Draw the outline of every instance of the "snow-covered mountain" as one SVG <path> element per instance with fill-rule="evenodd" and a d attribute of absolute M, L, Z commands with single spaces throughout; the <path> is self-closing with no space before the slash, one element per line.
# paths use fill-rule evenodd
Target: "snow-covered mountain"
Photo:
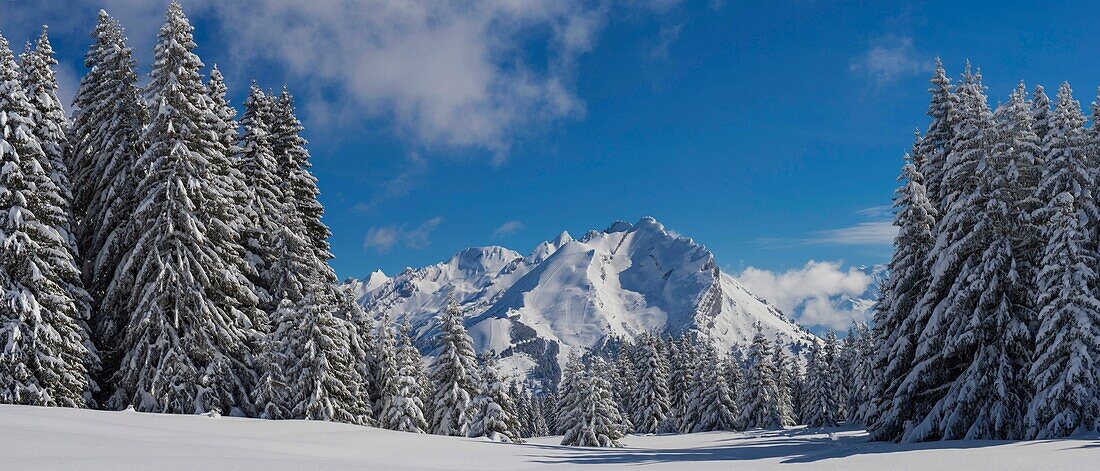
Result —
<path fill-rule="evenodd" d="M 655 219 L 647 217 L 633 224 L 618 221 L 603 231 L 590 231 L 578 241 L 565 232 L 552 240 L 541 243 L 527 256 L 498 246 L 465 249 L 445 262 L 418 269 L 408 269 L 390 278 L 377 271 L 366 279 L 351 281 L 362 306 L 375 317 L 396 322 L 410 321 L 417 346 L 428 355 L 435 353 L 436 316 L 452 296 L 461 304 L 466 317 L 466 326 L 479 351 L 492 350 L 501 354 L 501 367 L 540 380 L 555 380 L 569 353 L 597 347 L 614 338 L 632 338 L 641 332 L 653 330 L 676 335 L 692 330 L 707 336 L 724 349 L 749 343 L 755 331 L 754 324 L 759 322 L 768 336 L 779 339 L 796 351 L 816 338 L 719 269 L 711 252 L 691 239 L 671 235 Z"/>
<path fill-rule="evenodd" d="M 869 311 L 873 308 L 880 298 L 882 294 L 882 287 L 886 280 L 888 274 L 887 265 L 883 264 L 878 264 L 869 266 L 860 266 L 859 268 L 870 277 L 871 281 L 866 290 L 858 295 L 854 296 L 847 296 L 840 300 L 842 308 L 862 313 L 867 313 L 866 319 L 871 317 Z"/>

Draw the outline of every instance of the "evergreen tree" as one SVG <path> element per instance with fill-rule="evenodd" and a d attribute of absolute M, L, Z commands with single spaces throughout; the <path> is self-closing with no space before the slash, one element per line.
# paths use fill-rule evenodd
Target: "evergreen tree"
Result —
<path fill-rule="evenodd" d="M 931 118 L 931 122 L 923 140 L 919 140 L 919 147 L 914 154 L 923 156 L 916 170 L 926 178 L 928 199 L 938 215 L 946 212 L 947 186 L 947 174 L 950 163 L 948 157 L 952 154 L 955 141 L 955 129 L 959 113 L 957 109 L 958 101 L 953 86 L 943 67 L 941 60 L 938 56 L 935 60 L 935 70 L 930 80 L 929 92 L 931 97 L 927 115 Z"/>
<path fill-rule="evenodd" d="M 827 354 L 823 346 L 818 345 L 811 349 L 807 369 L 804 396 L 803 423 L 812 427 L 829 427 L 836 426 L 839 421 L 838 405 L 836 401 L 837 378 L 828 362 Z"/>
<path fill-rule="evenodd" d="M 1072 96 L 1072 91 L 1068 83 L 1063 83 L 1059 90 L 1055 107 L 1050 119 L 1051 127 L 1045 138 L 1041 143 L 1045 162 L 1044 173 L 1038 189 L 1038 200 L 1047 205 L 1052 204 L 1058 194 L 1067 192 L 1074 197 L 1074 206 L 1090 241 L 1094 240 L 1096 221 L 1100 220 L 1100 213 L 1095 202 L 1095 195 L 1091 194 L 1095 183 L 1089 165 L 1087 138 L 1084 126 L 1086 121 L 1079 104 Z M 1042 215 L 1047 211 L 1040 210 L 1040 222 L 1045 222 Z M 1090 249 L 1095 247 L 1095 242 L 1085 246 Z"/>
<path fill-rule="evenodd" d="M 256 278 L 255 282 L 267 312 L 273 310 L 273 305 L 280 297 L 279 292 L 288 288 L 275 285 L 287 283 L 282 277 L 294 275 L 276 267 L 283 255 L 274 240 L 284 231 L 294 232 L 286 235 L 288 239 L 295 239 L 294 251 L 309 250 L 311 245 L 304 235 L 300 215 L 289 203 L 290 198 L 282 192 L 282 183 L 273 149 L 273 135 L 270 130 L 274 122 L 273 110 L 269 100 L 254 82 L 245 103 L 246 110 L 241 122 L 243 128 L 238 159 L 241 172 L 249 184 L 245 209 L 250 219 L 242 231 L 243 244 L 248 253 L 249 260 Z M 289 217 L 295 219 L 295 227 L 288 227 L 284 220 Z M 325 283 L 329 280 L 316 280 Z"/>
<path fill-rule="evenodd" d="M 518 443 L 523 442 L 518 430 L 520 426 L 515 399 L 509 394 L 507 384 L 498 376 L 492 354 L 488 353 L 482 363 L 481 376 L 481 387 L 479 393 L 473 402 L 475 413 L 468 432 L 468 437 L 486 437 L 492 441 Z"/>
<path fill-rule="evenodd" d="M 239 167 L 239 156 L 236 111 L 229 103 L 227 97 L 227 88 L 222 75 L 215 64 L 205 88 L 206 96 L 210 113 L 203 114 L 207 123 L 204 128 L 214 132 L 209 155 L 210 186 L 219 196 L 204 204 L 204 218 L 208 227 L 207 238 L 227 266 L 224 272 L 230 280 L 221 287 L 233 306 L 246 316 L 256 329 L 265 330 L 269 321 L 267 316 L 274 308 L 273 304 L 261 305 L 267 292 L 257 288 L 254 282 L 257 278 L 256 269 L 243 243 L 241 235 L 249 225 L 251 215 L 248 205 L 250 198 L 252 181 L 246 184 L 246 178 Z"/>
<path fill-rule="evenodd" d="M 849 390 L 847 410 L 849 411 L 848 422 L 867 426 L 871 423 L 868 419 L 875 385 L 877 381 L 874 361 L 875 345 L 871 335 L 870 327 L 866 323 L 858 322 L 848 335 L 856 338 L 853 345 L 851 377 L 852 386 Z"/>
<path fill-rule="evenodd" d="M 105 374 L 114 370 L 119 360 L 118 343 L 123 326 L 128 322 L 128 314 L 123 306 L 104 303 L 105 292 L 119 270 L 122 277 L 122 261 L 135 245 L 134 227 L 127 224 L 134 213 L 138 197 L 135 183 L 143 180 L 144 168 L 135 165 L 142 152 L 141 133 L 145 112 L 141 105 L 134 63 L 121 28 L 116 21 L 101 10 L 92 36 L 94 41 L 85 56 L 84 64 L 89 71 L 82 79 L 74 101 L 75 111 L 65 154 L 73 185 L 73 213 L 75 219 L 80 271 L 95 308 L 94 338 L 102 356 Z M 132 279 L 126 278 L 120 284 L 132 283 Z"/>
<path fill-rule="evenodd" d="M 883 289 L 883 295 L 874 308 L 875 367 L 879 371 L 866 418 L 873 439 L 892 440 L 900 436 L 904 422 L 915 415 L 914 404 L 905 398 L 911 393 L 898 388 L 906 379 L 913 361 L 923 322 L 915 308 L 927 289 L 931 274 L 928 259 L 935 242 L 933 231 L 935 212 L 923 184 L 925 178 L 917 169 L 922 159 L 919 135 L 912 154 L 907 154 L 899 180 L 902 184 L 895 193 L 894 200 L 895 216 L 894 225 L 899 230 L 894 242 L 895 251 L 888 267 L 889 274 Z M 807 371 L 807 384 L 811 380 Z"/>
<path fill-rule="evenodd" d="M 1045 246 L 1041 270 L 1038 275 L 1038 322 L 1032 363 L 1027 374 L 1035 390 L 1026 414 L 1026 435 L 1030 437 L 1051 438 L 1096 428 L 1100 410 L 1100 395 L 1097 391 L 1098 366 L 1094 358 L 1099 355 L 1100 304 L 1095 295 L 1097 289 L 1095 232 L 1096 210 L 1093 175 L 1083 154 L 1082 131 L 1084 120 L 1067 84 L 1059 89 L 1058 103 L 1051 119 L 1051 129 L 1043 142 L 1046 164 L 1039 188 L 1040 200 L 1046 205 L 1038 212 L 1043 222 Z"/>
<path fill-rule="evenodd" d="M 847 366 L 844 362 L 843 347 L 834 330 L 828 330 L 823 347 L 828 375 L 834 379 L 832 383 L 830 403 L 832 408 L 833 416 L 837 422 L 845 420 L 845 409 L 847 394 L 847 385 L 840 381 L 841 377 L 847 374 Z"/>
<path fill-rule="evenodd" d="M 298 392 L 290 390 L 289 378 L 283 368 L 291 363 L 292 359 L 287 357 L 291 353 L 283 338 L 285 332 L 273 331 L 267 337 L 261 344 L 258 357 L 255 363 L 259 378 L 256 385 L 252 391 L 251 396 L 257 417 L 264 419 L 277 420 L 291 418 L 291 413 L 289 409 L 297 399 Z M 292 307 L 288 299 L 286 309 L 278 314 L 288 314 Z"/>
<path fill-rule="evenodd" d="M 951 332 L 972 314 L 968 305 L 972 298 L 968 280 L 978 269 L 981 253 L 980 239 L 975 229 L 981 218 L 982 196 L 978 191 L 980 166 L 989 150 L 991 140 L 992 114 L 988 107 L 980 73 L 972 74 L 968 65 L 962 83 L 956 91 L 958 117 L 952 141 L 945 186 L 948 190 L 945 201 L 947 210 L 942 221 L 936 226 L 937 240 L 929 255 L 933 269 L 929 285 L 915 309 L 915 324 L 921 333 L 914 353 L 915 359 L 895 394 L 893 403 L 909 413 L 903 418 L 898 411 L 888 411 L 887 415 L 899 418 L 901 423 L 922 424 L 914 430 L 905 431 L 906 441 L 920 441 L 933 438 L 938 427 L 931 422 L 925 422 L 955 380 L 959 378 L 973 353 L 973 344 L 955 344 L 956 348 L 948 348 Z"/>
<path fill-rule="evenodd" d="M 612 370 L 615 379 L 612 383 L 614 395 L 624 420 L 624 433 L 634 433 L 634 426 L 632 420 L 634 405 L 634 396 L 638 390 L 639 380 L 633 359 L 636 346 L 632 344 L 623 344 L 616 357 Z"/>
<path fill-rule="evenodd" d="M 1041 85 L 1036 85 L 1031 103 L 1032 110 L 1034 131 L 1040 143 L 1045 142 L 1050 131 L 1051 127 L 1051 102 L 1044 89 Z"/>
<path fill-rule="evenodd" d="M 419 352 L 412 344 L 407 322 L 402 330 L 401 343 L 394 355 L 397 367 L 396 375 L 386 383 L 386 390 L 383 394 L 383 405 L 381 410 L 380 425 L 388 429 L 416 433 L 426 433 L 427 427 L 422 399 L 424 395 L 422 378 L 424 374 L 422 361 Z"/>
<path fill-rule="evenodd" d="M 389 383 L 395 381 L 400 366 L 397 362 L 397 333 L 386 318 L 382 320 L 381 325 L 378 329 L 378 338 L 373 347 L 374 358 L 376 363 L 374 381 L 371 385 L 370 396 L 371 402 L 374 406 L 374 415 L 382 416 L 382 407 L 386 400 L 387 391 L 394 391 L 389 387 Z M 427 403 L 423 412 L 430 414 L 430 410 Z"/>
<path fill-rule="evenodd" d="M 805 420 L 806 400 L 807 396 L 806 392 L 807 388 L 805 375 L 796 361 L 792 370 L 792 404 L 794 411 L 794 420 L 796 424 L 805 424 Z"/>
<path fill-rule="evenodd" d="M 546 419 L 548 406 L 544 406 L 552 396 L 548 395 L 545 398 L 533 397 L 532 404 L 531 437 L 538 437 L 547 436 L 551 433 Z"/>
<path fill-rule="evenodd" d="M 1092 289 L 1096 285 L 1095 254 L 1087 248 L 1088 240 L 1072 193 L 1065 191 L 1056 195 L 1046 208 L 1048 223 L 1045 231 L 1048 238 L 1039 279 L 1040 295 L 1037 303 L 1041 308 L 1035 342 L 1034 360 L 1027 375 L 1035 390 L 1026 414 L 1027 436 L 1042 439 L 1060 437 L 1097 428 L 1100 415 L 1099 366 L 1095 359 L 1100 357 L 1100 338 L 1097 334 L 1100 324 L 1100 303 Z M 1048 172 L 1044 179 L 1045 185 L 1048 178 L 1056 178 L 1058 172 Z"/>
<path fill-rule="evenodd" d="M 778 393 L 778 408 L 781 419 L 781 426 L 788 426 L 795 425 L 795 413 L 792 398 L 792 391 L 793 375 L 791 362 L 784 350 L 779 338 L 776 338 L 775 348 L 773 352 L 773 364 L 775 365 L 776 377 L 776 386 Z"/>
<path fill-rule="evenodd" d="M 343 290 L 343 300 L 347 305 L 346 310 L 350 314 L 349 323 L 353 331 L 350 341 L 353 354 L 356 361 L 356 368 L 361 380 L 359 388 L 363 398 L 372 406 L 373 417 L 379 416 L 381 391 L 379 387 L 380 379 L 380 367 L 376 351 L 377 345 L 381 343 L 377 324 L 352 297 L 348 290 Z"/>
<path fill-rule="evenodd" d="M 123 312 L 129 325 L 124 331 L 120 351 L 124 352 L 121 364 L 113 379 L 115 390 L 108 403 L 113 409 L 132 405 L 139 410 L 186 413 L 217 411 L 243 412 L 250 409 L 249 393 L 254 379 L 249 348 L 256 335 L 251 288 L 234 268 L 236 262 L 221 256 L 231 249 L 219 235 L 225 224 L 215 202 L 227 197 L 209 167 L 222 150 L 213 131 L 211 105 L 199 73 L 202 63 L 192 51 L 195 47 L 190 24 L 177 3 L 170 4 L 159 34 L 147 96 L 152 120 L 143 135 L 145 151 L 137 165 L 147 172 L 136 186 L 136 194 L 142 197 L 130 225 L 138 233 L 134 248 L 120 263 L 128 272 L 117 275 L 108 287 L 104 303 Z"/>
<path fill-rule="evenodd" d="M 532 401 L 530 396 L 525 388 L 521 387 L 519 381 L 513 380 L 508 383 L 508 396 L 514 400 L 515 404 L 515 414 L 517 421 L 517 427 L 516 431 L 521 438 L 529 438 L 533 436 L 532 434 L 534 418 Z"/>
<path fill-rule="evenodd" d="M 95 386 L 91 381 L 89 369 L 97 358 L 88 346 L 88 335 L 82 322 L 81 313 L 68 284 L 76 270 L 56 216 L 63 213 L 58 190 L 43 162 L 48 158 L 36 137 L 35 106 L 23 90 L 17 65 L 6 39 L 0 36 L 0 182 L 0 233 L 5 237 L 0 252 L 0 278 L 4 300 L 0 308 L 0 402 L 49 406 L 85 407 Z"/>
<path fill-rule="evenodd" d="M 295 395 L 287 408 L 290 418 L 333 421 L 364 425 L 370 423 L 371 415 L 369 404 L 357 387 L 361 384 L 348 341 L 348 327 L 322 303 L 317 302 L 313 294 L 308 294 L 298 303 L 284 298 L 273 317 L 276 327 L 268 341 L 280 346 L 285 353 L 283 357 L 288 361 L 277 368 L 287 379 L 288 389 Z"/>
<path fill-rule="evenodd" d="M 567 395 L 576 398 L 570 402 L 571 407 L 565 413 L 566 430 L 561 445 L 596 447 L 623 447 L 619 440 L 624 436 L 621 428 L 622 418 L 610 390 L 611 386 L 609 382 L 599 375 L 595 375 L 588 372 L 578 371 L 569 386 L 572 391 L 568 391 Z M 594 370 L 605 370 L 606 366 L 601 358 L 597 357 L 592 360 Z"/>
<path fill-rule="evenodd" d="M 694 355 L 694 349 L 687 335 L 682 335 L 674 339 L 669 339 L 666 355 L 668 359 L 669 366 L 668 370 L 669 410 L 665 422 L 658 427 L 658 432 L 679 432 L 686 404 L 689 398 L 695 363 L 693 359 Z"/>
<path fill-rule="evenodd" d="M 44 198 L 52 202 L 51 207 L 38 215 L 43 221 L 56 229 L 62 238 L 61 250 L 54 253 L 52 265 L 59 282 L 75 304 L 77 311 L 76 318 L 89 355 L 85 362 L 90 374 L 89 383 L 92 392 L 98 392 L 98 385 L 93 377 L 100 366 L 98 352 L 92 341 L 89 324 L 92 318 L 91 299 L 83 284 L 77 264 L 77 244 L 74 232 L 71 206 L 73 194 L 64 153 L 66 148 L 69 123 L 61 102 L 57 96 L 58 84 L 53 68 L 58 63 L 47 35 L 47 29 L 44 25 L 33 51 L 28 43 L 26 52 L 21 55 L 22 84 L 32 109 L 30 118 L 34 125 L 33 130 L 44 156 L 39 162 L 51 180 L 50 185 L 39 185 L 38 190 Z M 90 406 L 95 404 L 89 395 Z"/>
<path fill-rule="evenodd" d="M 636 433 L 656 433 L 668 416 L 670 408 L 668 380 L 669 372 L 664 356 L 660 354 L 657 345 L 659 339 L 653 334 L 645 333 L 639 339 L 637 346 L 638 383 L 632 400 L 634 416 L 633 425 Z"/>
<path fill-rule="evenodd" d="M 310 172 L 309 154 L 306 148 L 307 141 L 300 135 L 304 129 L 295 114 L 294 101 L 292 95 L 284 88 L 278 98 L 270 96 L 272 120 L 270 131 L 272 150 L 278 170 L 278 178 L 282 186 L 282 191 L 286 196 L 288 205 L 292 206 L 304 225 L 303 235 L 313 250 L 317 259 L 326 262 L 332 258 L 328 240 L 332 233 L 322 221 L 323 208 L 318 200 L 319 190 L 316 184 L 316 179 Z M 326 281 L 331 284 L 338 282 L 333 272 Z"/>
<path fill-rule="evenodd" d="M 747 353 L 746 363 L 747 367 L 741 401 L 741 414 L 740 421 L 745 427 L 768 428 L 778 428 L 783 426 L 786 419 L 782 414 L 779 403 L 780 399 L 776 379 L 776 372 L 773 360 L 774 356 L 771 344 L 764 335 L 759 325 L 756 325 L 756 333 Z"/>
<path fill-rule="evenodd" d="M 722 363 L 714 346 L 708 342 L 701 345 L 701 353 L 698 365 L 698 376 L 685 416 L 690 417 L 689 422 L 685 422 L 683 429 L 687 432 L 699 432 L 723 430 L 735 430 L 737 418 L 740 412 L 734 399 L 722 370 Z"/>
<path fill-rule="evenodd" d="M 451 298 L 445 311 L 439 318 L 441 349 L 435 361 L 431 375 L 431 381 L 435 388 L 432 398 L 433 416 L 431 424 L 433 433 L 442 435 L 463 436 L 467 434 L 472 417 L 472 401 L 477 392 L 477 363 L 472 341 L 465 329 L 462 313 L 457 303 Z"/>
<path fill-rule="evenodd" d="M 585 375 L 584 366 L 579 357 L 575 353 L 571 353 L 566 363 L 553 405 L 549 410 L 553 413 L 553 431 L 558 434 L 565 434 L 569 426 L 569 415 L 578 404 L 583 388 L 574 384 L 575 381 L 582 380 Z"/>

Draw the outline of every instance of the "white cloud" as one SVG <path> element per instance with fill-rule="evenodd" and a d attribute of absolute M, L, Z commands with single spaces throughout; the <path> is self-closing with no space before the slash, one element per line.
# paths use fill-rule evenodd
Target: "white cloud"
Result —
<path fill-rule="evenodd" d="M 658 32 L 658 42 L 651 52 L 652 57 L 659 59 L 667 59 L 669 56 L 670 47 L 678 38 L 684 26 L 684 22 L 676 24 L 662 25 Z"/>
<path fill-rule="evenodd" d="M 208 51 L 225 51 L 230 57 L 219 66 L 230 81 L 243 85 L 259 71 L 275 65 L 296 94 L 304 98 L 301 108 L 313 131 L 354 129 L 366 119 L 380 119 L 417 149 L 471 148 L 488 150 L 499 163 L 516 137 L 537 132 L 549 123 L 584 116 L 585 104 L 575 91 L 579 58 L 593 50 L 608 22 L 626 13 L 643 12 L 648 20 L 672 13 L 683 0 L 570 0 L 548 1 L 502 0 L 317 0 L 307 1 L 261 0 L 234 2 L 215 0 L 181 0 L 194 25 L 204 29 L 198 52 L 210 61 Z M 96 10 L 103 7 L 123 24 L 144 76 L 150 61 L 153 42 L 167 3 L 142 0 L 23 0 L 6 3 L 0 24 L 15 40 L 36 30 L 41 23 L 50 23 L 52 31 L 85 36 L 94 24 Z"/>
<path fill-rule="evenodd" d="M 411 230 L 407 229 L 407 225 L 393 226 L 376 226 L 369 229 L 363 243 L 364 249 L 370 250 L 372 249 L 379 253 L 386 253 L 398 245 L 413 249 L 424 249 L 430 245 L 430 236 L 443 220 L 443 216 L 437 216 L 423 222 Z"/>
<path fill-rule="evenodd" d="M 584 115 L 584 102 L 574 93 L 578 58 L 593 49 L 614 7 L 640 9 L 660 13 L 670 8 L 680 0 L 644 2 L 566 0 L 549 2 L 510 0 L 410 0 L 395 2 L 387 0 L 289 2 L 282 0 L 235 2 L 195 0 L 184 3 L 190 14 L 212 14 L 221 26 L 219 31 L 234 57 L 231 66 L 239 70 L 270 61 L 285 66 L 299 93 L 309 95 L 311 119 L 324 120 L 326 116 L 393 119 L 399 133 L 423 146 L 470 147 L 485 149 L 502 159 L 512 139 L 542 123 Z M 107 0 L 108 10 L 121 12 L 124 24 L 134 24 L 135 31 L 147 36 L 159 23 L 162 5 L 150 10 L 148 2 L 133 0 Z M 531 56 L 526 46 L 533 45 L 547 54 Z M 339 119 L 324 122 L 339 125 Z"/>
<path fill-rule="evenodd" d="M 378 189 L 369 201 L 357 203 L 352 209 L 362 212 L 372 212 L 382 203 L 406 196 L 423 183 L 423 175 L 427 170 L 427 161 L 416 152 L 408 153 L 406 165 L 396 175 L 380 184 Z"/>
<path fill-rule="evenodd" d="M 893 215 L 893 205 L 880 205 L 865 208 L 858 210 L 856 214 L 869 219 L 891 219 Z"/>
<path fill-rule="evenodd" d="M 845 300 L 863 294 L 873 281 L 869 275 L 852 266 L 843 270 L 841 262 L 819 262 L 810 260 L 804 267 L 780 273 L 752 267 L 745 268 L 736 278 L 755 294 L 762 297 L 804 326 L 817 326 L 839 330 L 845 328 L 854 320 L 864 321 L 868 315 L 866 311 L 855 309 Z"/>
<path fill-rule="evenodd" d="M 859 223 L 849 227 L 814 232 L 805 242 L 812 244 L 841 245 L 891 245 L 899 229 L 890 221 L 871 221 Z"/>
<path fill-rule="evenodd" d="M 849 69 L 853 72 L 864 73 L 880 85 L 888 83 L 898 78 L 924 72 L 931 71 L 932 63 L 930 59 L 924 57 L 915 49 L 912 38 L 889 35 L 871 40 L 871 47 L 852 62 Z"/>
<path fill-rule="evenodd" d="M 519 221 L 509 221 L 504 223 L 493 231 L 491 238 L 495 239 L 502 236 L 513 234 L 520 230 L 524 227 L 523 223 Z"/>

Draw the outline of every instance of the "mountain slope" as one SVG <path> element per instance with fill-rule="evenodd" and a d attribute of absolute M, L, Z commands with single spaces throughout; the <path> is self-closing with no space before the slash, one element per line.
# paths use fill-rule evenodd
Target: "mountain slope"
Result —
<path fill-rule="evenodd" d="M 453 295 L 465 311 L 466 325 L 479 351 L 492 350 L 502 355 L 501 367 L 546 382 L 554 382 L 568 354 L 598 347 L 612 338 L 631 338 L 642 332 L 654 330 L 672 335 L 694 332 L 712 339 L 722 350 L 748 343 L 755 332 L 753 325 L 759 321 L 768 337 L 779 339 L 795 351 L 816 337 L 788 320 L 782 313 L 754 295 L 718 268 L 710 251 L 690 239 L 672 236 L 654 218 L 643 218 L 636 224 L 617 222 L 602 232 L 592 231 L 576 241 L 566 233 L 541 244 L 528 256 L 500 247 L 468 248 L 445 262 L 420 269 L 408 269 L 369 290 L 370 280 L 355 282 L 360 302 L 370 314 L 393 322 L 410 321 L 418 348 L 430 355 L 435 352 L 436 315 Z"/>

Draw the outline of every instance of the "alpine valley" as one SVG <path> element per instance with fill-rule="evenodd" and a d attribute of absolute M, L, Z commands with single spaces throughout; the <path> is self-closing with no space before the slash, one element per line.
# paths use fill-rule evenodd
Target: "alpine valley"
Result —
<path fill-rule="evenodd" d="M 620 341 L 651 330 L 671 337 L 686 334 L 708 339 L 723 351 L 751 342 L 758 322 L 765 335 L 780 342 L 795 356 L 818 337 L 796 324 L 718 267 L 711 251 L 691 239 L 670 234 L 657 220 L 646 216 L 634 224 L 618 221 L 602 231 L 590 231 L 577 241 L 565 231 L 552 240 L 541 243 L 527 256 L 500 246 L 467 248 L 444 262 L 418 269 L 409 268 L 391 278 L 378 271 L 364 279 L 347 281 L 363 308 L 377 319 L 399 324 L 408 322 L 417 347 L 427 356 L 437 352 L 438 315 L 452 297 L 462 307 L 466 326 L 478 352 L 495 351 L 501 358 L 497 366 L 506 373 L 525 377 L 547 388 L 557 380 L 568 356 L 596 349 L 616 349 Z"/>

